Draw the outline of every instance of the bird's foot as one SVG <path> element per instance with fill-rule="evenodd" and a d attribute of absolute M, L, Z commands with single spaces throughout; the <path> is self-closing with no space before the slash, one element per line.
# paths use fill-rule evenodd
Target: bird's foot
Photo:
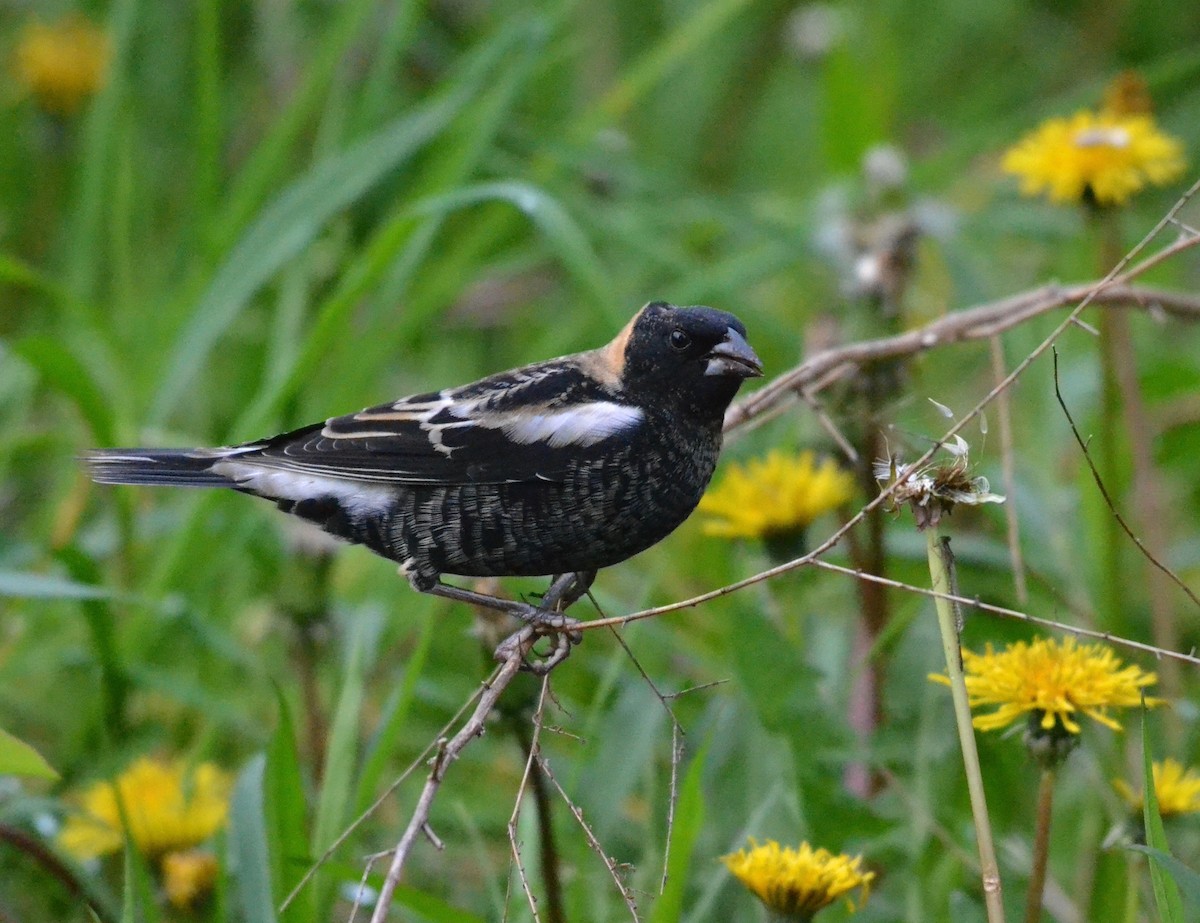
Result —
<path fill-rule="evenodd" d="M 537 606 L 523 601 L 509 600 L 438 582 L 427 590 L 432 594 L 505 613 L 522 621 L 525 625 L 506 639 L 496 650 L 497 660 L 506 660 L 519 652 L 525 661 L 523 668 L 542 676 L 568 656 L 573 645 L 580 643 L 583 634 L 576 628 L 580 622 L 565 615 L 564 610 L 586 594 L 596 575 L 593 571 L 557 575 Z M 545 656 L 537 655 L 532 648 L 541 637 L 551 638 L 551 651 Z"/>
<path fill-rule="evenodd" d="M 573 646 L 581 641 L 581 632 L 569 630 L 567 626 L 547 630 L 529 623 L 500 643 L 495 651 L 495 660 L 504 662 L 518 656 L 521 660 L 521 669 L 539 676 L 547 674 L 569 656 Z M 545 654 L 535 651 L 535 646 L 542 637 L 550 639 L 551 649 Z M 573 619 L 566 619 L 566 623 L 579 624 Z"/>

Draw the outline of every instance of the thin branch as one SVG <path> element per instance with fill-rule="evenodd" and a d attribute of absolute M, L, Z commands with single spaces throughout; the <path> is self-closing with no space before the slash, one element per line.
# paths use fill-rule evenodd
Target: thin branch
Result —
<path fill-rule="evenodd" d="M 639 923 L 640 919 L 634 897 L 621 878 L 617 865 L 606 853 L 589 825 L 584 818 L 582 810 L 572 801 L 555 776 L 545 758 L 538 754 L 536 758 L 540 769 L 551 782 L 569 808 L 573 816 L 582 829 L 591 848 L 602 860 L 614 882 L 635 923 Z"/>
<path fill-rule="evenodd" d="M 347 923 L 355 923 L 359 909 L 362 905 L 367 894 L 367 883 L 374 864 L 377 860 L 383 857 L 386 853 L 378 853 L 367 857 L 358 887 L 355 892 L 350 914 Z"/>
<path fill-rule="evenodd" d="M 669 860 L 678 795 L 678 775 L 684 752 L 683 740 L 686 735 L 668 700 L 676 696 L 662 693 L 646 671 L 620 633 L 613 627 L 610 631 L 629 658 L 643 679 L 658 699 L 670 719 L 672 726 L 672 751 L 669 784 L 669 797 L 667 813 L 662 872 L 660 880 L 660 895 L 664 893 L 668 879 Z"/>
<path fill-rule="evenodd" d="M 1017 492 L 1016 486 L 1015 457 L 1009 393 L 1005 391 L 999 395 L 996 402 L 1000 445 L 1001 468 L 1005 491 L 1009 499 L 1004 505 L 1007 529 L 1007 540 L 1017 601 L 1024 606 L 1028 601 L 1028 591 L 1025 564 L 1020 542 L 1019 524 L 1015 499 Z M 1003 346 L 999 336 L 990 339 L 993 374 L 998 382 L 1005 377 Z"/>
<path fill-rule="evenodd" d="M 802 388 L 796 391 L 801 401 L 805 403 L 814 414 L 822 427 L 839 448 L 849 463 L 857 464 L 859 460 L 859 453 L 829 415 L 815 396 L 808 389 Z"/>
<path fill-rule="evenodd" d="M 1174 582 L 1196 605 L 1200 607 L 1200 598 L 1169 568 L 1155 557 L 1146 547 L 1140 537 L 1136 535 L 1118 510 L 1103 481 L 1092 459 L 1086 443 L 1079 432 L 1062 395 L 1059 385 L 1057 349 L 1053 351 L 1055 396 L 1067 420 L 1073 435 L 1080 448 L 1095 482 L 1108 508 L 1122 529 L 1151 564 Z"/>
<path fill-rule="evenodd" d="M 412 813 L 409 823 L 394 850 L 391 864 L 386 875 L 370 923 L 382 923 L 386 920 L 394 892 L 402 873 L 406 860 L 418 836 L 427 825 L 432 804 L 448 769 L 470 742 L 483 734 L 486 722 L 500 696 L 519 672 L 527 652 L 526 643 L 511 645 L 507 658 L 484 686 L 478 697 L 478 703 L 471 716 L 450 740 L 439 743 L 432 768 Z M 527 626 L 514 637 L 530 644 L 535 640 L 533 630 Z"/>
<path fill-rule="evenodd" d="M 944 597 L 961 605 L 1002 617 L 1016 620 L 1085 638 L 1101 641 L 1151 655 L 1157 659 L 1170 659 L 1200 667 L 1200 657 L 1192 653 L 1177 652 L 1129 639 L 1107 632 L 1084 628 L 1033 615 L 1017 610 L 983 602 L 979 599 L 949 594 L 942 594 L 926 588 L 872 575 L 825 561 L 815 561 L 811 564 L 822 569 L 840 573 L 862 580 L 877 582 L 902 591 L 933 598 Z"/>
<path fill-rule="evenodd" d="M 1200 295 L 1114 283 L 1101 290 L 1096 288 L 1102 281 L 1067 287 L 1049 285 L 1022 294 L 944 315 L 924 326 L 894 336 L 852 343 L 818 353 L 729 408 L 725 418 L 725 432 L 731 433 L 783 402 L 794 399 L 801 390 L 811 396 L 857 369 L 885 359 L 910 356 L 952 344 L 990 338 L 1046 313 L 1074 304 L 1076 312 L 1089 305 L 1130 308 L 1156 308 L 1181 319 L 1200 320 Z M 1200 244 L 1200 238 L 1188 238 L 1186 248 Z"/>
<path fill-rule="evenodd" d="M 678 796 L 678 771 L 684 755 L 683 732 L 679 723 L 674 720 L 672 728 L 672 751 L 668 806 L 662 870 L 659 891 L 660 896 L 665 893 L 669 872 L 669 862 Z"/>
<path fill-rule="evenodd" d="M 542 729 L 542 716 L 549 686 L 549 675 L 543 676 L 536 709 L 532 719 L 533 733 L 526 746 L 527 756 L 521 780 L 517 790 L 512 811 L 507 826 L 507 831 L 514 864 L 516 868 L 519 882 L 525 895 L 534 921 L 540 923 L 540 917 L 537 907 L 537 899 L 531 889 L 521 856 L 520 844 L 517 835 L 517 828 L 522 804 L 525 792 L 532 778 L 536 778 L 533 773 L 533 768 L 540 750 L 540 736 Z"/>
<path fill-rule="evenodd" d="M 479 696 L 486 687 L 486 682 L 463 704 L 442 728 L 437 735 L 373 802 L 353 820 L 312 864 L 278 908 L 279 914 L 283 914 L 316 873 L 357 829 L 364 822 L 406 781 L 445 735 Z"/>

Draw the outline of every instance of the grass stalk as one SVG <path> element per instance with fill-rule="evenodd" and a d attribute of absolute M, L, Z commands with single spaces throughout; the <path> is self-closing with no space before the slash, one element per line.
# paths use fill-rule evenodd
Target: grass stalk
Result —
<path fill-rule="evenodd" d="M 989 818 L 964 675 L 956 614 L 953 603 L 939 595 L 935 600 L 939 626 L 950 684 L 955 717 L 967 781 L 981 867 L 981 873 L 988 923 L 1003 923 L 1004 917 L 1000 876 Z M 941 595 L 951 593 L 950 554 L 948 544 L 940 541 L 935 529 L 926 529 L 927 553 L 933 590 Z"/>
<path fill-rule="evenodd" d="M 1025 916 L 1025 923 L 1038 923 L 1042 913 L 1042 903 L 1049 853 L 1049 838 L 1052 814 L 1053 792 L 1056 775 L 1055 769 L 1044 768 L 1040 776 L 1037 806 L 1035 834 L 1031 871 L 1028 888 Z"/>

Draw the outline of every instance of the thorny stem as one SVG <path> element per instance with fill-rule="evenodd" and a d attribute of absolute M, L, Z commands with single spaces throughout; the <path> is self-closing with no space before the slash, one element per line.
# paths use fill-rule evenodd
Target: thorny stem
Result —
<path fill-rule="evenodd" d="M 982 884 L 989 923 L 1003 923 L 1004 917 L 999 869 L 993 841 L 964 675 L 955 606 L 947 599 L 938 594 L 935 602 L 951 691 L 957 728 L 967 781 L 980 861 Z M 951 568 L 953 559 L 947 542 L 940 542 L 935 529 L 926 529 L 927 553 L 933 590 L 941 595 L 952 591 Z"/>
<path fill-rule="evenodd" d="M 1042 770 L 1039 784 L 1035 834 L 1031 871 L 1028 888 L 1025 918 L 1025 923 L 1038 923 L 1041 917 L 1043 896 L 1048 860 L 1050 826 L 1051 828 L 1053 792 L 1056 774 L 1054 769 L 1046 768 Z"/>

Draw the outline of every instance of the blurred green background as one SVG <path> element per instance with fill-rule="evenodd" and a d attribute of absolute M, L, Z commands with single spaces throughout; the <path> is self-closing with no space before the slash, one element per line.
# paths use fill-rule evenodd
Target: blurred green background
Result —
<path fill-rule="evenodd" d="M 276 903 L 312 860 L 433 739 L 490 668 L 468 610 L 412 593 L 390 564 L 360 549 L 343 548 L 329 564 L 306 551 L 270 506 L 237 496 L 90 486 L 75 459 L 90 446 L 225 444 L 601 343 L 649 299 L 708 304 L 738 313 L 772 376 L 821 343 L 874 336 L 1051 281 L 1087 281 L 1106 272 L 1084 211 L 1020 198 L 999 154 L 1044 118 L 1095 105 L 1118 72 L 1135 67 L 1147 81 L 1159 123 L 1200 163 L 1200 5 L 1156 2 L 784 3 L 745 0 L 342 2 L 223 0 L 70 4 L 42 0 L 2 5 L 0 49 L 11 60 L 31 19 L 81 12 L 105 31 L 112 51 L 105 84 L 74 113 L 49 112 L 9 68 L 3 79 L 0 184 L 0 726 L 35 746 L 63 776 L 59 783 L 3 781 L 0 822 L 51 845 L 65 792 L 117 772 L 143 752 L 214 761 L 237 773 L 275 741 L 268 777 L 293 783 L 272 797 L 308 807 L 299 841 L 267 824 Z M 893 592 L 891 623 L 874 648 L 885 677 L 882 726 L 864 743 L 846 724 L 859 600 L 851 579 L 807 570 L 621 632 L 661 692 L 707 686 L 670 701 L 685 733 L 671 880 L 659 898 L 672 750 L 671 718 L 612 634 L 592 633 L 555 674 L 546 757 L 653 921 L 760 920 L 761 909 L 716 860 L 754 836 L 862 853 L 879 876 L 860 921 L 983 920 L 962 776 L 946 691 L 925 678 L 941 668 L 929 600 Z M 1055 402 L 1049 363 L 1039 361 L 1012 391 L 1017 512 L 1032 594 L 1025 611 L 1153 642 L 1143 561 L 1126 557 L 1121 606 L 1111 605 L 1106 515 Z M 432 818 L 446 851 L 417 846 L 397 920 L 532 919 L 512 877 L 505 829 L 523 766 L 521 706 L 532 688 L 510 691 L 512 714 L 453 767 Z M 1091 726 L 1061 778 L 1050 869 L 1063 921 L 1153 918 L 1125 854 L 1100 846 L 1125 811 L 1108 782 L 1141 762 L 1134 717 L 1125 736 Z M 1164 558 L 1187 578 L 1200 576 L 1198 339 L 1193 328 L 1135 313 L 1132 323 L 1159 482 L 1170 512 Z M 660 546 L 599 576 L 596 598 L 609 615 L 672 601 L 754 573 L 769 562 L 759 545 L 706 538 L 693 520 Z M 869 410 L 895 448 L 940 435 L 945 426 L 927 396 L 963 413 L 992 387 L 988 347 L 984 343 L 937 350 L 913 361 Z M 1037 776 L 1016 738 L 980 737 L 1012 916 L 1023 900 Z M 284 919 L 344 919 L 366 855 L 393 846 L 416 793 L 407 784 L 347 841 Z M 891 214 L 920 230 L 896 319 L 880 319 L 854 290 L 855 242 Z M 629 919 L 606 871 L 561 800 L 553 808 L 568 920 Z M 189 915 L 123 890 L 120 857 L 78 872 L 113 914 L 125 903 L 150 918 L 256 919 L 224 851 L 247 830 L 245 817 L 222 839 L 218 896 Z M 1016 607 L 1000 507 L 953 517 L 964 594 Z M 87 920 L 79 900 L 25 851 L 0 841 L 0 915 L 6 920 Z M 1102 422 L 1096 340 L 1076 329 L 1061 341 L 1063 392 L 1088 436 Z M 776 446 L 837 450 L 803 406 L 731 441 L 725 458 L 753 458 Z M 1158 755 L 1200 758 L 1194 669 L 1176 675 L 1172 710 L 1154 715 Z M 905 515 L 887 522 L 890 574 L 924 586 L 924 544 Z M 1142 194 L 1119 214 L 1126 247 L 1139 240 L 1192 180 Z M 1148 283 L 1195 290 L 1200 264 L 1192 251 L 1157 268 Z M 995 418 L 988 436 L 969 430 L 974 462 L 1001 489 Z M 1028 636 L 1022 626 L 972 615 L 968 645 Z M 1050 316 L 1003 338 L 1011 367 L 1054 326 Z M 532 887 L 541 894 L 535 810 L 527 803 L 520 826 Z M 848 764 L 872 766 L 883 789 L 865 800 L 842 785 Z M 296 730 L 297 775 L 278 770 L 282 701 Z M 1172 591 L 1180 650 L 1197 643 L 1197 610 Z M 1175 855 L 1196 865 L 1200 833 L 1185 817 L 1172 832 Z M 810 545 L 837 526 L 831 515 L 809 530 Z M 539 581 L 509 581 L 509 592 L 537 590 Z"/>

